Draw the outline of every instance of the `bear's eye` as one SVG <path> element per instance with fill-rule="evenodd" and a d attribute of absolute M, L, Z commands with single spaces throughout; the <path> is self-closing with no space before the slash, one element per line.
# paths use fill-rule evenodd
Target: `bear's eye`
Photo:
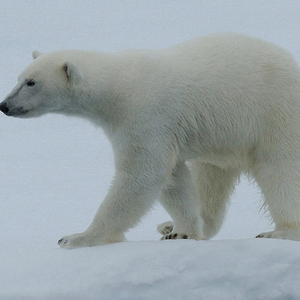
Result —
<path fill-rule="evenodd" d="M 35 82 L 33 80 L 29 80 L 26 84 L 28 84 L 26 85 L 31 87 L 35 85 Z"/>

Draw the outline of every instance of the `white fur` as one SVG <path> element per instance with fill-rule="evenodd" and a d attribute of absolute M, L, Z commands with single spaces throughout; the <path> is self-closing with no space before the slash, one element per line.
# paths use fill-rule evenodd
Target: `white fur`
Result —
<path fill-rule="evenodd" d="M 284 238 L 300 240 L 300 72 L 291 55 L 274 45 L 257 39 L 236 34 L 219 34 L 196 39 L 165 50 L 153 51 L 127 51 L 110 54 L 94 52 L 66 50 L 47 54 L 33 53 L 35 60 L 21 73 L 17 86 L 0 105 L 0 109 L 8 115 L 22 117 L 32 117 L 51 112 L 84 117 L 103 127 L 113 146 L 115 156 L 116 174 L 108 194 L 101 205 L 92 223 L 84 233 L 64 237 L 59 242 L 61 247 L 70 248 L 96 245 L 124 240 L 124 233 L 136 224 L 158 199 L 171 215 L 175 225 L 169 223 L 159 228 L 166 238 L 180 238 L 209 239 L 219 231 L 225 214 L 229 197 L 242 171 L 252 175 L 262 190 L 266 205 L 276 226 L 274 232 L 262 234 L 258 237 Z"/>

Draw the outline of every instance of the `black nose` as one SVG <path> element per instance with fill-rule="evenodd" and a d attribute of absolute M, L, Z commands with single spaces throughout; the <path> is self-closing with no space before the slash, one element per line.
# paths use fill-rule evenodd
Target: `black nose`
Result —
<path fill-rule="evenodd" d="M 9 109 L 6 102 L 2 102 L 0 105 L 0 110 L 5 114 L 7 114 L 9 111 Z"/>

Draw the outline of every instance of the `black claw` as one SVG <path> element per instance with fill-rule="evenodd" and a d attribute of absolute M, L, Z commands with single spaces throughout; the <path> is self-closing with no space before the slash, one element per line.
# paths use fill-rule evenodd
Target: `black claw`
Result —
<path fill-rule="evenodd" d="M 60 239 L 58 242 L 58 246 L 59 245 L 63 242 L 64 246 L 67 242 L 67 240 Z"/>
<path fill-rule="evenodd" d="M 187 235 L 183 235 L 182 239 L 183 238 L 184 239 L 188 239 L 188 236 Z"/>

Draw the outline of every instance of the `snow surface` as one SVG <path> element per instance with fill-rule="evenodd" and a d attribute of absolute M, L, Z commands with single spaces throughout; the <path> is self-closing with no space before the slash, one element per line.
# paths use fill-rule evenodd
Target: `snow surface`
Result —
<path fill-rule="evenodd" d="M 109 143 L 101 130 L 80 119 L 51 115 L 29 120 L 9 118 L 0 114 L 0 172 L 1 176 L 0 193 L 0 299 L 222 299 L 300 299 L 300 242 L 254 239 L 255 234 L 272 230 L 269 219 L 258 211 L 261 205 L 259 190 L 243 178 L 232 198 L 232 202 L 226 221 L 219 234 L 212 241 L 158 241 L 159 235 L 155 229 L 157 223 L 169 220 L 167 213 L 158 205 L 147 215 L 139 225 L 127 234 L 129 242 L 83 249 L 69 250 L 60 249 L 55 243 L 61 236 L 82 231 L 88 226 L 106 193 L 114 173 L 112 152 Z M 110 51 L 135 48 L 164 48 L 196 36 L 223 31 L 233 31 L 253 35 L 273 42 L 289 50 L 300 63 L 300 35 L 299 30 L 300 2 L 296 0 L 246 0 L 242 1 L 178 0 L 123 0 L 92 0 L 88 1 L 70 0 L 38 1 L 0 0 L 0 51 L 1 55 L 0 84 L 0 99 L 4 98 L 15 84 L 18 74 L 31 60 L 31 52 L 36 49 L 43 52 L 71 48 Z"/>

